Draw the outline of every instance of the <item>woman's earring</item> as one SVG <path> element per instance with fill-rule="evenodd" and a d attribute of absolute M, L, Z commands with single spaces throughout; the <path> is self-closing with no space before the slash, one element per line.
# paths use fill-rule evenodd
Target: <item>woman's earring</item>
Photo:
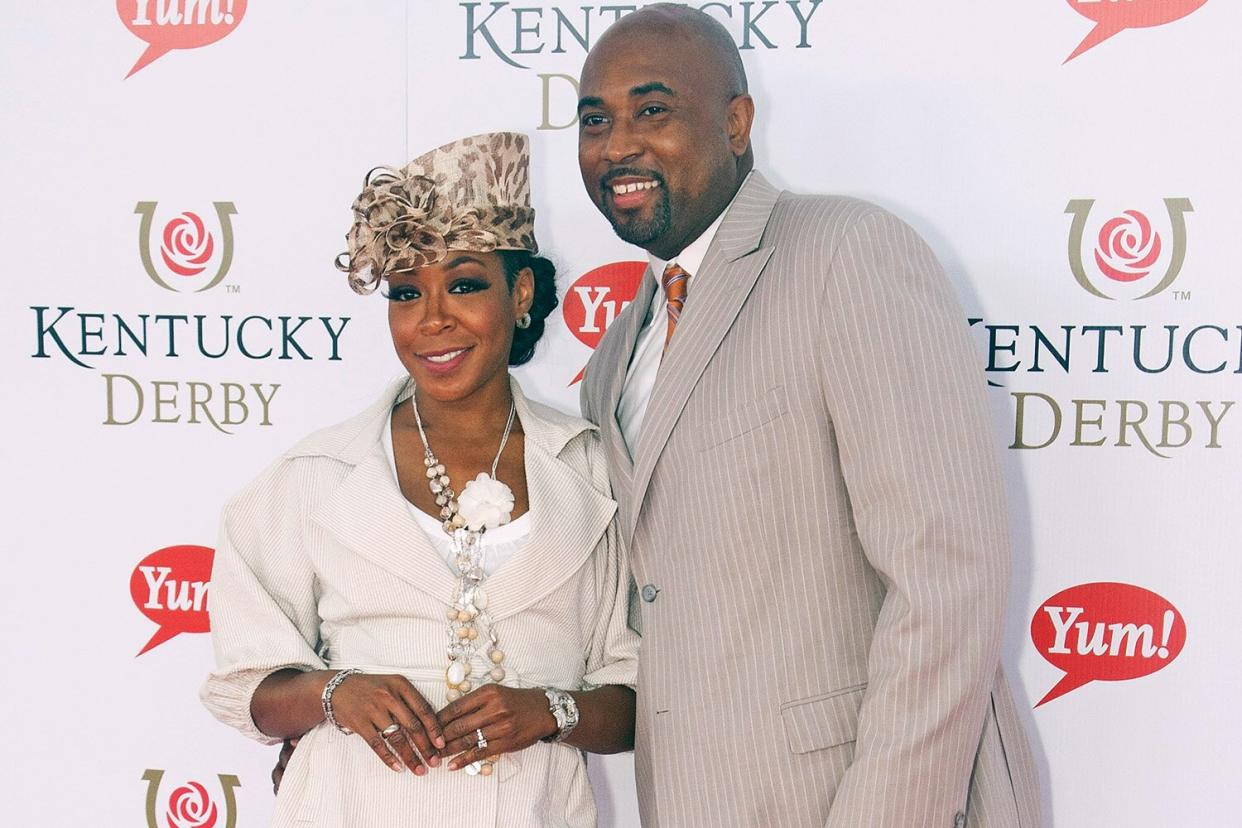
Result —
<path fill-rule="evenodd" d="M 527 329 L 530 327 L 532 320 L 531 316 L 528 312 L 522 314 L 516 321 L 516 327 L 520 329 Z"/>

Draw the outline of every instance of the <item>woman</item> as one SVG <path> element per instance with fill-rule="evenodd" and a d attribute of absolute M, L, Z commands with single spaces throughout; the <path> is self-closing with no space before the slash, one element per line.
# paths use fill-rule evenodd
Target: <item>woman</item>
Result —
<path fill-rule="evenodd" d="M 220 720 L 267 744 L 302 736 L 281 782 L 273 824 L 355 827 L 388 825 L 593 825 L 596 817 L 581 751 L 616 752 L 632 747 L 637 639 L 626 623 L 628 569 L 618 539 L 600 444 L 591 424 L 525 400 L 507 366 L 528 361 L 556 299 L 551 263 L 536 256 L 525 136 L 501 133 L 463 139 L 431 151 L 398 170 L 372 171 L 357 201 L 342 267 L 356 292 L 368 293 L 385 279 L 392 341 L 407 373 L 362 414 L 309 437 L 279 460 L 226 506 L 212 579 L 212 628 L 218 668 L 203 686 L 203 702 Z"/>

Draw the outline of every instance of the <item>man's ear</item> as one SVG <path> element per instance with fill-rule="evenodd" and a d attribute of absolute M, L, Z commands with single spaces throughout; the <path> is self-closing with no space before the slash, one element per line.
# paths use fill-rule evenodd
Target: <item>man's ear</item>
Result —
<path fill-rule="evenodd" d="M 750 95 L 743 93 L 734 97 L 727 106 L 727 125 L 730 146 L 735 156 L 740 157 L 750 149 L 750 133 L 754 118 L 754 103 Z"/>

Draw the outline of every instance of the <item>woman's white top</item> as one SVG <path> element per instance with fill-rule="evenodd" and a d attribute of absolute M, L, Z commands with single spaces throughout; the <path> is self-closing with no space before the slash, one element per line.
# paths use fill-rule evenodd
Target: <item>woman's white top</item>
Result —
<path fill-rule="evenodd" d="M 530 535 L 531 514 L 529 510 L 520 517 L 508 523 L 486 531 L 482 537 L 481 565 L 486 575 L 490 576 L 515 555 L 526 543 Z M 453 566 L 451 540 L 442 527 L 442 521 L 407 501 L 409 511 L 433 545 L 445 560 L 451 571 L 456 571 Z M 391 432 L 393 414 L 390 410 L 381 437 L 394 483 L 399 481 Z"/>

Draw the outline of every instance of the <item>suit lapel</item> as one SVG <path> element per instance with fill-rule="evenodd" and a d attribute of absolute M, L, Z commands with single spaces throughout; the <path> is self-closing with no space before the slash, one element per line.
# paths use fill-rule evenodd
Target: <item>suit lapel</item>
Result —
<path fill-rule="evenodd" d="M 615 370 L 611 373 L 604 406 L 600 415 L 609 417 L 608 430 L 612 436 L 609 442 L 613 451 L 614 459 L 623 460 L 623 467 L 627 475 L 632 472 L 632 458 L 624 438 L 617 415 L 619 405 L 629 367 L 641 331 L 656 292 L 655 279 L 649 265 L 641 280 L 634 299 L 626 311 L 613 323 L 619 327 L 615 350 L 602 355 Z"/>
<path fill-rule="evenodd" d="M 454 581 L 447 564 L 409 513 L 409 507 L 392 476 L 377 434 L 371 447 L 342 483 L 311 515 L 311 519 L 327 530 L 351 551 L 381 567 L 434 598 L 447 602 L 452 593 Z"/>
<path fill-rule="evenodd" d="M 559 456 L 569 441 L 591 427 L 587 422 L 531 403 L 526 399 L 517 383 L 513 381 L 512 389 L 518 416 L 524 431 L 524 460 L 532 525 L 528 542 L 510 560 L 485 582 L 493 619 L 499 621 L 529 607 L 560 586 L 576 572 L 593 551 L 617 510 L 616 502 L 596 490 L 590 481 Z"/>
<path fill-rule="evenodd" d="M 774 249 L 759 247 L 763 232 L 779 194 L 757 171 L 750 177 L 730 207 L 713 240 L 699 273 L 692 274 L 687 302 L 675 334 L 663 358 L 634 455 L 633 477 L 625 528 L 626 541 L 631 540 L 653 470 L 697 382 L 738 315 Z"/>
<path fill-rule="evenodd" d="M 485 582 L 493 619 L 498 622 L 529 607 L 559 587 L 576 573 L 595 548 L 616 511 L 616 502 L 596 491 L 588 480 L 529 439 L 526 444 L 525 459 L 530 510 L 533 520 L 528 541 L 510 560 Z"/>

